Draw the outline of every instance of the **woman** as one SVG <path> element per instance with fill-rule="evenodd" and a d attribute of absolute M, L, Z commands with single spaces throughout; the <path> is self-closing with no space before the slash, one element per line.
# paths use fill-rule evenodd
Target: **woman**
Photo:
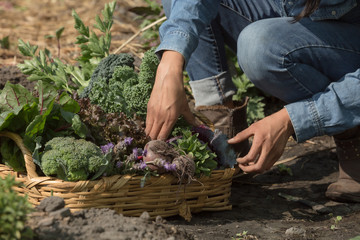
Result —
<path fill-rule="evenodd" d="M 161 42 L 157 52 L 161 58 L 153 91 L 148 104 L 146 133 L 153 139 L 163 139 L 167 137 L 178 116 L 183 115 L 189 122 L 194 123 L 194 118 L 189 109 L 183 86 L 182 72 L 184 68 L 188 71 L 195 100 L 196 109 L 205 109 L 209 117 L 213 109 L 226 109 L 235 107 L 240 112 L 244 106 L 235 106 L 231 99 L 236 89 L 232 83 L 226 62 L 224 46 L 227 45 L 237 53 L 239 65 L 252 82 L 260 89 L 286 102 L 285 108 L 251 125 L 229 140 L 230 144 L 241 143 L 254 136 L 250 151 L 237 159 L 240 168 L 245 172 L 262 172 L 271 168 L 281 155 L 290 136 L 301 142 L 316 136 L 327 135 L 334 136 L 340 165 L 338 181 L 329 186 L 326 196 L 334 200 L 360 202 L 360 123 L 360 0 L 183 0 L 163 0 L 163 6 L 168 19 L 160 28 Z M 225 116 L 230 111 L 222 111 L 224 116 L 218 118 L 219 121 L 233 116 Z"/>

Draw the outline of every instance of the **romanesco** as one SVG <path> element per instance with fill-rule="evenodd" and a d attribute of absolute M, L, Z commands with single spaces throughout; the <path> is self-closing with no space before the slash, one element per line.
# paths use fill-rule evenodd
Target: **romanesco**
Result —
<path fill-rule="evenodd" d="M 45 148 L 41 156 L 41 168 L 45 175 L 50 176 L 55 176 L 58 178 L 68 181 L 75 181 L 93 179 L 100 175 L 105 171 L 108 164 L 106 157 L 98 146 L 91 142 L 81 139 L 76 139 L 72 137 L 56 137 L 45 144 Z"/>

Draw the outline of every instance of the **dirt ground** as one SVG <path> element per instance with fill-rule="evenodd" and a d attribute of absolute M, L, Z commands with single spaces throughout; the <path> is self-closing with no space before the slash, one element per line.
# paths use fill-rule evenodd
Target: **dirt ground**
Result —
<path fill-rule="evenodd" d="M 302 239 L 347 240 L 360 235 L 360 204 L 354 204 L 336 203 L 325 198 L 324 193 L 328 185 L 336 180 L 338 164 L 332 138 L 326 136 L 312 139 L 302 144 L 298 144 L 290 140 L 286 149 L 280 160 L 286 163 L 276 166 L 267 173 L 253 176 L 247 175 L 241 175 L 233 180 L 231 200 L 233 207 L 231 211 L 213 212 L 204 212 L 193 214 L 192 222 L 187 222 L 180 217 L 171 217 L 166 219 L 166 224 L 176 230 L 187 234 L 177 235 L 173 232 L 174 239 L 283 239 Z M 64 33 L 62 53 L 63 60 L 71 61 L 78 52 L 71 43 L 76 35 L 71 29 L 72 25 L 71 11 L 73 7 L 90 21 L 94 18 L 94 14 L 98 14 L 106 1 L 57 1 L 53 0 L 43 1 L 15 1 L 0 1 L 0 39 L 9 35 L 10 43 L 10 49 L 0 49 L 0 89 L 7 81 L 29 84 L 25 77 L 17 71 L 15 65 L 23 60 L 16 48 L 17 39 L 21 38 L 34 44 L 56 50 L 56 44 L 52 41 L 44 40 L 43 35 L 52 34 L 62 25 L 68 26 Z M 116 35 L 113 48 L 118 47 L 139 30 L 136 15 L 129 13 L 128 9 L 138 5 L 144 5 L 143 0 L 133 1 L 120 0 L 118 4 L 117 24 L 115 22 Z M 141 39 L 136 39 L 122 50 L 137 55 L 141 55 Z M 104 230 L 101 235 L 94 235 L 87 239 L 118 239 Z M 151 239 L 151 237 L 138 237 L 136 227 L 129 239 Z M 158 239 L 167 239 L 158 235 Z M 67 239 L 84 239 L 73 237 Z M 94 217 L 88 221 L 96 221 Z M 269 108 L 275 107 L 269 104 Z"/>

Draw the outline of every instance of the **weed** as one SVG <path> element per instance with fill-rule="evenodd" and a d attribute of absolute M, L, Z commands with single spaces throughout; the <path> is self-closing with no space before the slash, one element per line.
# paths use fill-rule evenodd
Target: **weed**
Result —
<path fill-rule="evenodd" d="M 289 174 L 287 175 L 293 176 L 293 173 L 290 167 L 289 167 L 284 164 L 281 164 L 277 165 L 277 167 L 280 173 L 283 174 L 283 173 L 285 174 Z"/>
<path fill-rule="evenodd" d="M 10 47 L 10 45 L 9 36 L 6 36 L 1 39 L 0 40 L 0 48 L 7 49 L 11 48 Z"/>
<path fill-rule="evenodd" d="M 258 240 L 258 238 L 256 236 L 252 235 L 248 235 L 248 231 L 244 231 L 240 233 L 235 234 L 237 235 L 234 237 L 236 238 L 232 237 L 232 240 Z"/>
<path fill-rule="evenodd" d="M 342 216 L 335 216 L 337 217 L 333 217 L 334 222 L 335 223 L 331 225 L 330 228 L 331 230 L 335 230 L 339 229 L 339 225 L 338 227 L 340 221 L 342 221 Z M 332 217 L 334 215 L 331 213 L 328 215 Z"/>
<path fill-rule="evenodd" d="M 60 27 L 62 28 L 57 29 L 55 33 L 55 37 L 54 35 L 46 35 L 45 38 L 49 38 L 50 39 L 56 37 L 57 42 L 58 54 L 58 58 L 60 58 L 60 51 L 61 47 L 60 40 L 62 34 L 64 30 L 64 27 Z"/>
<path fill-rule="evenodd" d="M 14 176 L 7 175 L 5 179 L 0 178 L 0 239 L 9 239 L 18 240 L 33 239 L 33 233 L 29 227 L 28 229 L 25 225 L 27 214 L 31 212 L 32 210 L 30 203 L 27 201 L 27 197 L 19 196 L 13 189 L 13 187 L 17 187 L 20 183 L 16 182 Z"/>

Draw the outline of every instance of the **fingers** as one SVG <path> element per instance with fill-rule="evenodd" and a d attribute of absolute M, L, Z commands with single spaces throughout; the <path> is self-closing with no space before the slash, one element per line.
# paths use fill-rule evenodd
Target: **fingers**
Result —
<path fill-rule="evenodd" d="M 160 111 L 161 110 L 156 107 L 151 107 L 149 104 L 148 109 L 148 113 L 146 119 L 146 127 L 145 131 L 146 135 L 153 139 L 166 140 L 170 134 L 171 131 L 177 119 L 176 113 L 172 112 L 173 111 L 168 110 L 164 112 Z"/>
<path fill-rule="evenodd" d="M 250 128 L 248 128 L 242 131 L 232 138 L 228 140 L 229 145 L 230 144 L 234 144 L 244 141 L 253 135 L 253 134 Z"/>
<path fill-rule="evenodd" d="M 149 108 L 149 106 L 147 112 L 149 113 L 146 116 L 146 125 L 145 132 L 147 136 L 150 136 L 150 133 L 154 123 L 154 117 L 153 119 L 152 114 L 150 114 Z"/>
<path fill-rule="evenodd" d="M 264 144 L 266 146 L 262 146 L 262 147 L 261 151 L 258 151 L 254 150 L 254 152 L 249 152 L 249 154 L 242 158 L 238 158 L 237 161 L 239 163 L 239 167 L 245 172 L 251 173 L 262 173 L 270 169 L 281 156 L 283 154 L 280 152 L 272 151 L 271 150 L 272 154 L 270 154 L 270 148 Z M 256 144 L 254 147 L 256 148 Z"/>
<path fill-rule="evenodd" d="M 274 164 L 278 158 L 279 157 L 274 157 L 270 159 L 266 159 L 265 156 L 265 154 L 261 154 L 259 158 L 256 163 L 251 163 L 246 165 L 240 164 L 239 163 L 239 168 L 241 168 L 244 172 L 251 173 L 262 173 L 270 169 Z"/>
<path fill-rule="evenodd" d="M 166 120 L 168 121 L 163 122 L 163 123 L 157 137 L 158 140 L 166 140 L 170 134 L 173 127 L 176 121 L 177 120 L 171 119 Z"/>
<path fill-rule="evenodd" d="M 252 145 L 248 153 L 248 154 L 243 157 L 239 158 L 237 158 L 237 162 L 242 165 L 247 165 L 251 163 L 255 163 L 257 162 L 259 157 L 261 153 L 261 142 L 258 141 L 255 136 Z"/>
<path fill-rule="evenodd" d="M 176 122 L 178 117 L 176 115 L 176 117 L 171 114 L 169 114 L 164 121 L 162 121 L 163 117 L 161 117 L 155 118 L 158 120 L 154 120 L 150 117 L 147 117 L 148 120 L 145 132 L 152 139 L 166 140 L 170 134 L 172 129 L 174 126 Z M 190 111 L 189 112 L 185 112 L 183 115 L 186 121 L 195 126 L 196 123 L 195 118 Z"/>

